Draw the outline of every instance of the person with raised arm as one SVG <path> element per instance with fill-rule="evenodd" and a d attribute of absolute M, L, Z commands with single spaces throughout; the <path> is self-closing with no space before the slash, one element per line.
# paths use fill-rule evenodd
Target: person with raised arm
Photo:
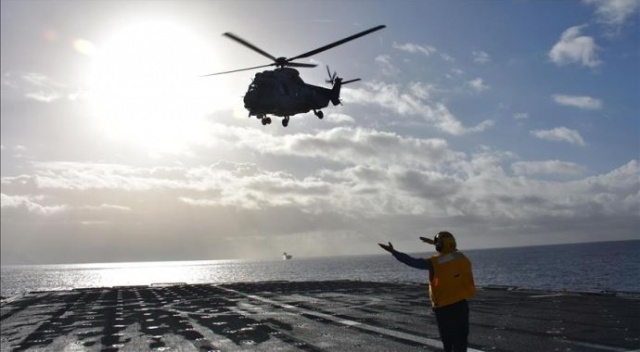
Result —
<path fill-rule="evenodd" d="M 435 246 L 437 253 L 429 258 L 416 258 L 396 250 L 391 243 L 385 244 L 379 243 L 380 247 L 389 252 L 399 261 L 413 268 L 429 271 L 429 295 L 433 311 L 436 317 L 439 332 L 445 352 L 463 352 L 467 351 L 469 328 L 469 308 L 467 299 L 474 296 L 476 291 L 472 270 L 471 262 L 462 252 L 458 251 L 455 238 L 450 232 L 441 231 L 432 239 L 424 237 L 419 237 L 421 241 Z"/>

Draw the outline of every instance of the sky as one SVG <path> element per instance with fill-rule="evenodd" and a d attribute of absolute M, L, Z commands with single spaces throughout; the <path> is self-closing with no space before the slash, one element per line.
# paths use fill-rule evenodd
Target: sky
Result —
<path fill-rule="evenodd" d="M 88 1 L 1 1 L 1 259 L 2 265 L 232 259 L 279 259 L 285 251 L 297 257 L 380 254 L 378 243 L 391 241 L 398 250 L 410 252 L 432 251 L 417 239 L 446 229 L 456 236 L 460 250 L 640 239 L 640 0 L 530 1 Z M 230 31 L 274 56 L 293 57 L 383 23 L 386 28 L 300 61 L 319 65 L 298 70 L 305 83 L 327 87 L 327 66 L 345 79 L 362 78 L 342 88 L 340 105 L 326 107 L 322 121 L 312 113 L 293 116 L 285 129 L 278 118 L 265 127 L 244 108 L 242 98 L 257 70 L 201 78 L 210 73 L 268 64 L 270 60 L 222 35 Z"/>

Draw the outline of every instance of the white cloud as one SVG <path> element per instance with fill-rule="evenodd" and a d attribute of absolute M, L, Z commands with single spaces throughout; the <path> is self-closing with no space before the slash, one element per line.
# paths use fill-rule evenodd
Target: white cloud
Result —
<path fill-rule="evenodd" d="M 437 120 L 436 126 L 443 131 L 453 135 L 462 135 L 470 133 L 476 133 L 484 131 L 494 125 L 494 120 L 486 120 L 473 127 L 464 127 L 460 121 L 454 116 L 444 104 L 436 104 L 435 109 Z"/>
<path fill-rule="evenodd" d="M 587 96 L 579 96 L 561 95 L 552 95 L 555 102 L 561 105 L 576 107 L 581 109 L 590 110 L 596 110 L 602 108 L 602 101 L 598 99 Z"/>
<path fill-rule="evenodd" d="M 584 36 L 580 36 L 581 31 L 586 25 L 571 27 L 563 32 L 559 41 L 553 47 L 548 54 L 551 61 L 558 65 L 562 65 L 574 63 L 578 63 L 591 68 L 599 66 L 602 62 L 598 59 L 596 51 L 599 49 L 592 37 Z"/>
<path fill-rule="evenodd" d="M 515 162 L 510 166 L 516 175 L 553 175 L 576 176 L 582 175 L 586 171 L 584 167 L 574 163 L 555 160 L 549 160 L 545 161 L 529 161 Z"/>
<path fill-rule="evenodd" d="M 467 84 L 473 89 L 478 92 L 481 92 L 489 89 L 490 87 L 486 84 L 484 83 L 482 78 L 475 78 L 475 79 L 468 81 Z"/>
<path fill-rule="evenodd" d="M 443 60 L 451 63 L 456 61 L 454 57 L 448 54 L 444 53 L 440 53 L 440 56 Z"/>
<path fill-rule="evenodd" d="M 42 87 L 50 85 L 50 79 L 46 76 L 42 74 L 34 72 L 31 72 L 26 74 L 22 77 L 24 81 L 28 82 L 29 83 L 34 86 Z"/>
<path fill-rule="evenodd" d="M 364 163 L 371 165 L 394 165 L 432 167 L 454 160 L 458 157 L 449 147 L 445 140 L 435 138 L 425 139 L 401 136 L 395 133 L 378 131 L 369 129 L 340 127 L 322 131 L 315 134 L 299 134 L 283 136 L 272 136 L 267 134 L 247 140 L 239 141 L 235 142 L 237 145 L 275 155 L 296 156 L 322 159 L 348 165 L 357 165 Z"/>
<path fill-rule="evenodd" d="M 387 84 L 379 82 L 367 82 L 357 89 L 344 89 L 343 94 L 350 104 L 364 104 L 378 106 L 388 109 L 403 117 L 418 117 L 425 123 L 431 124 L 442 131 L 454 135 L 460 135 L 484 130 L 493 124 L 490 120 L 484 121 L 473 127 L 465 127 L 442 102 L 432 102 L 432 94 L 441 91 L 433 85 L 421 83 L 409 83 L 407 87 L 396 84 Z"/>
<path fill-rule="evenodd" d="M 436 53 L 437 51 L 436 47 L 425 45 L 420 45 L 411 43 L 399 44 L 394 41 L 393 46 L 394 48 L 411 53 L 421 53 L 428 57 Z"/>
<path fill-rule="evenodd" d="M 424 100 L 432 99 L 435 93 L 443 91 L 435 85 L 422 82 L 410 82 L 408 85 L 408 89 L 410 90 L 411 94 L 417 97 Z"/>
<path fill-rule="evenodd" d="M 584 0 L 585 3 L 596 6 L 596 15 L 599 22 L 612 26 L 617 27 L 621 26 L 634 15 L 634 13 L 640 10 L 640 1 L 636 0 Z"/>
<path fill-rule="evenodd" d="M 15 195 L 13 196 L 2 193 L 1 196 L 1 208 L 25 208 L 28 212 L 46 216 L 55 214 L 69 209 L 66 205 L 52 205 L 54 206 L 43 205 L 38 202 L 43 200 L 43 196 Z"/>
<path fill-rule="evenodd" d="M 112 204 L 108 204 L 102 203 L 104 204 L 96 205 L 91 205 L 83 206 L 82 208 L 84 209 L 98 211 L 104 210 L 108 210 L 123 211 L 128 212 L 132 211 L 132 208 L 125 206 L 118 205 Z"/>
<path fill-rule="evenodd" d="M 253 163 L 220 162 L 208 166 L 188 167 L 135 167 L 97 164 L 63 163 L 43 163 L 29 175 L 3 179 L 3 229 L 15 229 L 24 215 L 36 216 L 51 236 L 27 237 L 34 254 L 51 253 L 45 238 L 75 241 L 77 248 L 91 247 L 95 238 L 109 238 L 104 242 L 132 248 L 130 257 L 118 258 L 125 261 L 142 256 L 149 260 L 175 253 L 176 244 L 183 240 L 198 243 L 215 243 L 215 249 L 197 246 L 183 253 L 193 258 L 209 257 L 222 258 L 264 256 L 284 246 L 296 246 L 311 232 L 330 234 L 325 237 L 317 237 L 312 250 L 300 246 L 293 250 L 301 255 L 335 254 L 335 245 L 346 253 L 366 253 L 372 237 L 342 237 L 353 231 L 379 237 L 392 228 L 404 233 L 423 228 L 450 228 L 462 234 L 482 230 L 504 239 L 516 230 L 525 238 L 552 240 L 554 235 L 570 233 L 586 237 L 609 226 L 601 221 L 605 217 L 615 217 L 617 231 L 630 231 L 637 222 L 640 186 L 638 161 L 633 161 L 609 173 L 567 182 L 535 179 L 539 175 L 578 176 L 579 165 L 560 161 L 520 162 L 510 165 L 516 176 L 511 176 L 504 168 L 515 154 L 483 148 L 479 153 L 469 154 L 452 151 L 444 140 L 410 138 L 374 130 L 339 128 L 323 133 L 273 136 L 258 129 L 251 140 L 241 138 L 242 128 L 227 131 L 230 143 L 235 138 L 245 141 L 235 148 L 259 150 L 272 143 L 281 149 L 262 153 L 261 160 L 269 160 L 269 153 L 274 153 L 279 159 L 303 156 L 340 162 L 329 169 L 308 170 L 304 175 L 262 169 Z M 26 237 L 3 231 L 3 245 Z M 70 238 L 65 223 L 73 225 L 78 234 Z M 45 205 L 68 203 L 64 210 Z M 253 246 L 238 245 L 243 239 L 252 240 Z M 18 189 L 25 195 L 8 197 Z M 56 210 L 61 213 L 53 218 L 43 214 L 54 214 Z M 76 224 L 92 225 L 86 230 Z"/>
<path fill-rule="evenodd" d="M 50 103 L 62 99 L 76 100 L 86 98 L 86 93 L 81 90 L 76 89 L 73 92 L 67 85 L 54 81 L 47 76 L 36 72 L 32 72 L 20 74 L 18 73 L 6 72 L 2 78 L 2 86 L 3 84 L 2 94 L 3 100 L 6 99 L 12 100 L 17 99 L 29 99 L 45 103 Z"/>
<path fill-rule="evenodd" d="M 454 58 L 448 54 L 441 52 L 436 48 L 432 46 L 426 45 L 422 45 L 411 43 L 399 44 L 394 42 L 393 47 L 402 51 L 413 53 L 419 53 L 425 56 L 430 57 L 437 53 L 445 61 L 450 62 L 454 62 L 456 58 Z"/>
<path fill-rule="evenodd" d="M 492 61 L 489 54 L 483 51 L 473 51 L 472 53 L 473 61 L 474 63 L 481 64 L 486 64 Z"/>
<path fill-rule="evenodd" d="M 445 74 L 445 77 L 449 79 L 453 79 L 461 76 L 465 74 L 466 73 L 462 70 L 457 68 L 452 68 L 450 71 L 450 73 Z"/>
<path fill-rule="evenodd" d="M 50 92 L 38 91 L 36 92 L 32 92 L 26 93 L 25 97 L 28 98 L 38 101 L 43 102 L 49 103 L 56 100 L 61 99 L 62 95 L 56 92 Z"/>
<path fill-rule="evenodd" d="M 352 116 L 340 113 L 331 113 L 325 117 L 325 121 L 335 124 L 339 124 L 346 123 L 351 124 L 355 123 L 355 120 Z"/>
<path fill-rule="evenodd" d="M 393 65 L 391 57 L 388 55 L 380 55 L 375 58 L 375 62 L 381 65 L 382 69 L 382 73 L 387 76 L 394 76 L 401 72 L 400 71 L 397 67 Z"/>
<path fill-rule="evenodd" d="M 528 119 L 529 117 L 529 113 L 515 113 L 513 116 L 513 118 L 517 120 L 521 120 Z"/>
<path fill-rule="evenodd" d="M 581 135 L 577 131 L 563 127 L 558 127 L 553 129 L 547 130 L 535 130 L 531 131 L 532 135 L 541 139 L 544 139 L 552 141 L 563 141 L 567 142 L 581 146 L 585 146 L 586 144 Z"/>

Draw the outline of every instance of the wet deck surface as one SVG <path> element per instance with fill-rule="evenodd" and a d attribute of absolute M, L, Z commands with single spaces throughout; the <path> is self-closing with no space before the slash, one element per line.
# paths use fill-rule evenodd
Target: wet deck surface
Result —
<path fill-rule="evenodd" d="M 66 351 L 288 351 L 441 351 L 434 315 L 428 305 L 426 294 L 427 286 L 416 284 L 345 281 L 320 281 L 316 282 L 278 282 L 114 287 L 31 293 L 20 298 L 4 300 L 1 307 L 1 351 L 39 350 Z M 471 315 L 470 351 L 640 351 L 640 294 L 594 294 L 538 291 L 488 287 L 479 290 L 477 297 L 470 301 Z"/>

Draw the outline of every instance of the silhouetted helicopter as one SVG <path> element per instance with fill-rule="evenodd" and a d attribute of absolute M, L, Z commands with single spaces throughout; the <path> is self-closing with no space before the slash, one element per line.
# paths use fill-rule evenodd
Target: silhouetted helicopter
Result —
<path fill-rule="evenodd" d="M 249 112 L 249 116 L 256 116 L 264 125 L 271 124 L 271 119 L 268 114 L 283 117 L 282 124 L 285 128 L 288 124 L 290 116 L 302 113 L 306 113 L 312 110 L 318 118 L 323 119 L 323 113 L 320 109 L 326 107 L 330 102 L 334 105 L 340 104 L 340 90 L 342 85 L 360 80 L 359 78 L 343 81 L 334 71 L 333 75 L 327 65 L 327 71 L 330 77 L 326 82 L 332 85 L 331 89 L 305 83 L 300 77 L 299 72 L 291 67 L 317 67 L 315 64 L 292 62 L 297 59 L 306 58 L 386 27 L 385 25 L 379 25 L 351 36 L 305 53 L 290 58 L 280 57 L 276 58 L 243 39 L 229 32 L 222 34 L 229 38 L 272 60 L 274 63 L 247 68 L 209 74 L 203 76 L 210 76 L 275 66 L 276 70 L 269 70 L 257 73 L 252 81 L 244 98 L 244 105 Z"/>

